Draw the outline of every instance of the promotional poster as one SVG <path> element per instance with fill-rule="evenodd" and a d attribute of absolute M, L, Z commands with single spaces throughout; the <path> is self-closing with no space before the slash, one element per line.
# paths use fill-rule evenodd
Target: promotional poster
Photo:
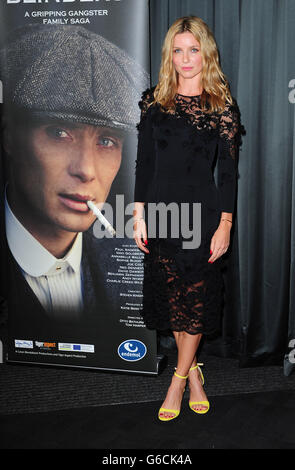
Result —
<path fill-rule="evenodd" d="M 1 228 L 1 296 L 8 304 L 8 361 L 115 370 L 157 374 L 156 332 L 147 330 L 139 312 L 142 301 L 143 256 L 132 238 L 132 209 L 137 141 L 136 125 L 140 118 L 139 101 L 143 90 L 150 86 L 149 65 L 149 21 L 147 0 L 111 0 L 89 1 L 82 0 L 45 1 L 8 0 L 1 3 L 0 65 L 2 92 L 1 119 L 2 123 Z"/>

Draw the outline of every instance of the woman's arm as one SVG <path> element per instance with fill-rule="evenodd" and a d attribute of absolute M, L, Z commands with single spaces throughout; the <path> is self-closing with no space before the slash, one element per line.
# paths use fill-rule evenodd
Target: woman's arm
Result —
<path fill-rule="evenodd" d="M 227 251 L 230 241 L 230 232 L 232 225 L 232 218 L 235 206 L 237 178 L 238 171 L 237 164 L 237 156 L 239 144 L 239 130 L 240 126 L 239 119 L 239 111 L 236 105 L 227 104 L 225 109 L 221 115 L 220 119 L 219 130 L 218 155 L 218 188 L 220 196 L 220 203 L 221 213 L 219 225 L 211 241 L 210 252 L 212 255 L 208 261 L 213 262 Z"/>
<path fill-rule="evenodd" d="M 138 105 L 141 109 L 141 114 L 140 121 L 137 126 L 138 132 L 138 142 L 135 175 L 134 204 L 134 209 L 133 213 L 134 219 L 134 238 L 139 248 L 144 252 L 149 253 L 149 251 L 146 247 L 147 241 L 147 233 L 146 224 L 144 218 L 144 205 L 147 199 L 148 190 L 153 176 L 154 166 L 154 146 L 152 132 L 152 125 L 148 108 L 148 104 L 151 97 L 151 90 L 147 90 L 142 94 L 142 98 Z"/>
<path fill-rule="evenodd" d="M 134 202 L 146 202 L 149 187 L 154 171 L 154 145 L 152 131 L 152 123 L 150 113 L 150 109 L 148 108 L 148 104 L 151 99 L 151 90 L 149 89 L 142 93 L 142 98 L 138 104 L 141 109 L 141 114 L 140 121 L 137 126 L 138 132 L 138 139 L 137 154 L 135 174 Z"/>
<path fill-rule="evenodd" d="M 232 218 L 228 215 L 234 213 L 236 194 L 236 187 L 238 170 L 237 167 L 237 157 L 239 141 L 239 112 L 236 105 L 227 104 L 220 118 L 218 152 L 218 186 L 220 197 L 221 219 Z"/>

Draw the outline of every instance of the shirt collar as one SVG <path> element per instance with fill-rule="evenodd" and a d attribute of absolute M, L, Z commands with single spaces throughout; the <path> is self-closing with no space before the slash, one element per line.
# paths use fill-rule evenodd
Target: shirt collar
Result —
<path fill-rule="evenodd" d="M 32 276 L 36 277 L 44 275 L 49 275 L 58 274 L 66 269 L 70 266 L 75 272 L 79 271 L 81 262 L 82 252 L 82 233 L 79 232 L 69 252 L 61 259 L 56 258 L 33 237 L 30 233 L 18 220 L 13 213 L 9 205 L 5 193 L 5 216 L 6 236 L 9 248 L 13 256 L 23 271 Z"/>

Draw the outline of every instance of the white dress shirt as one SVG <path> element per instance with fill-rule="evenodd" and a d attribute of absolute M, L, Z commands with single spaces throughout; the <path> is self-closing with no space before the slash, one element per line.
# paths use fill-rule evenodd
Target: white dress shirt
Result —
<path fill-rule="evenodd" d="M 61 259 L 57 259 L 34 238 L 19 221 L 15 216 L 9 206 L 7 199 L 5 197 L 5 216 L 6 234 L 8 245 L 13 256 L 20 267 L 24 277 L 46 311 L 52 315 L 61 314 L 58 310 L 62 308 L 62 314 L 70 318 L 77 317 L 81 311 L 83 304 L 81 282 L 82 232 L 77 234 L 75 241 L 67 254 Z"/>

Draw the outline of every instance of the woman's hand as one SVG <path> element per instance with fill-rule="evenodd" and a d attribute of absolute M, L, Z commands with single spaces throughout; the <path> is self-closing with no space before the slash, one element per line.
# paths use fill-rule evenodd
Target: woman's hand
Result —
<path fill-rule="evenodd" d="M 211 255 L 207 262 L 212 263 L 226 252 L 229 246 L 230 242 L 230 237 L 231 223 L 226 221 L 222 221 L 217 229 L 214 234 L 211 240 L 210 251 Z"/>
<path fill-rule="evenodd" d="M 133 237 L 138 247 L 139 248 L 146 253 L 150 253 L 149 252 L 145 245 L 148 243 L 147 238 L 147 233 L 145 220 L 142 218 L 138 219 L 134 219 L 133 232 Z"/>

